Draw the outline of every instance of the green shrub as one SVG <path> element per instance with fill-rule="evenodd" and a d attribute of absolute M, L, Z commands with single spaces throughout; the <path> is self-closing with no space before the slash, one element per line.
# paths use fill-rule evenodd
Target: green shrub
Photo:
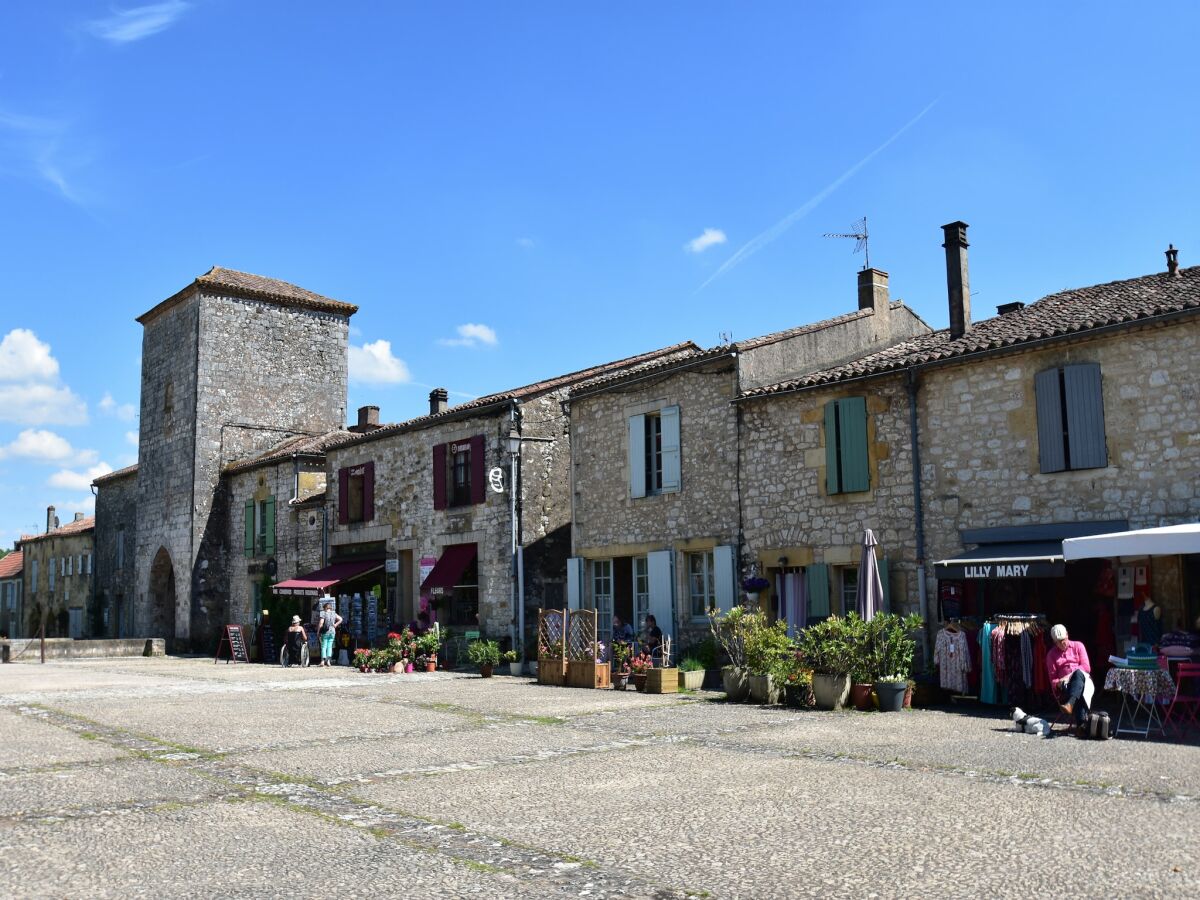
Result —
<path fill-rule="evenodd" d="M 516 663 L 519 659 L 519 654 L 514 648 L 506 651 L 501 654 L 501 661 L 507 663 Z"/>
<path fill-rule="evenodd" d="M 467 651 L 468 659 L 473 665 L 480 666 L 490 665 L 494 666 L 500 663 L 500 652 L 498 643 L 493 640 L 481 640 L 473 640 L 468 646 Z"/>
<path fill-rule="evenodd" d="M 909 635 L 922 627 L 923 621 L 919 615 L 876 614 L 864 627 L 864 643 L 865 669 L 871 681 L 905 681 L 910 677 L 917 642 Z"/>
<path fill-rule="evenodd" d="M 845 618 L 835 616 L 809 626 L 803 630 L 797 642 L 797 646 L 800 662 L 814 673 L 840 676 L 858 672 L 865 668 L 863 640 L 865 623 L 854 612 Z"/>
<path fill-rule="evenodd" d="M 787 635 L 786 622 L 778 621 L 770 625 L 763 613 L 754 613 L 747 616 L 747 631 L 745 641 L 746 666 L 751 674 L 785 676 L 793 655 L 791 643 Z"/>
<path fill-rule="evenodd" d="M 701 671 L 705 670 L 705 666 L 699 659 L 690 656 L 682 659 L 678 665 L 679 670 L 684 672 L 697 671 Z"/>

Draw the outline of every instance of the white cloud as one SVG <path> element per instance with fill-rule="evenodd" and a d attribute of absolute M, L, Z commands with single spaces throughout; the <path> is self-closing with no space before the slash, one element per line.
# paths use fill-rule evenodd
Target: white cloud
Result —
<path fill-rule="evenodd" d="M 23 458 L 37 462 L 64 465 L 85 465 L 97 462 L 98 454 L 95 450 L 77 450 L 65 439 L 51 431 L 27 429 L 19 434 L 10 444 L 0 447 L 0 459 L 11 458 Z"/>
<path fill-rule="evenodd" d="M 127 431 L 124 436 L 127 443 L 135 447 L 139 446 L 140 437 L 138 432 L 134 431 Z"/>
<path fill-rule="evenodd" d="M 528 237 L 521 237 L 516 240 L 516 244 L 523 249 L 533 249 L 537 246 L 535 239 Z"/>
<path fill-rule="evenodd" d="M 82 425 L 88 422 L 87 408 L 85 402 L 66 386 L 58 387 L 42 384 L 0 384 L 0 420 L 27 425 Z"/>
<path fill-rule="evenodd" d="M 38 339 L 35 333 L 27 329 L 17 328 L 6 334 L 0 342 L 0 381 L 34 381 L 53 382 L 59 377 L 59 363 L 52 357 L 50 345 Z"/>
<path fill-rule="evenodd" d="M 691 253 L 698 254 L 703 252 L 713 246 L 726 243 L 727 237 L 721 229 L 706 228 L 701 234 L 684 245 L 684 249 Z"/>
<path fill-rule="evenodd" d="M 115 44 L 126 44 L 149 37 L 166 29 L 171 25 L 189 8 L 189 4 L 180 0 L 165 0 L 167 1 L 123 10 L 118 10 L 108 17 L 91 21 L 86 24 L 87 30 L 97 37 Z"/>
<path fill-rule="evenodd" d="M 498 341 L 495 331 L 487 325 L 467 323 L 457 327 L 458 338 L 447 338 L 439 339 L 438 343 L 444 346 L 453 346 L 474 347 L 481 343 L 491 346 L 497 345 Z"/>
<path fill-rule="evenodd" d="M 136 413 L 135 407 L 131 404 L 117 404 L 110 392 L 106 392 L 98 405 L 101 411 L 108 415 L 113 416 L 121 421 L 127 422 L 132 421 Z"/>
<path fill-rule="evenodd" d="M 90 491 L 90 485 L 94 479 L 113 471 L 112 467 L 104 462 L 100 462 L 82 472 L 67 469 L 63 469 L 53 474 L 47 481 L 49 486 L 78 491 Z"/>
<path fill-rule="evenodd" d="M 361 347 L 349 345 L 349 377 L 351 381 L 369 384 L 401 384 L 409 382 L 411 377 L 406 363 L 392 354 L 390 341 L 380 339 L 374 342 L 364 343 Z"/>

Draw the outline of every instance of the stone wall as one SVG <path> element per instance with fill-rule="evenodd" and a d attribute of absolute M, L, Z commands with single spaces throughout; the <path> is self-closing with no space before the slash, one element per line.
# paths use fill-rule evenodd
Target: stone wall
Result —
<path fill-rule="evenodd" d="M 135 558 L 137 547 L 137 503 L 138 495 L 137 472 L 133 471 L 124 476 L 103 481 L 96 489 L 95 578 L 97 603 L 108 611 L 108 637 L 136 637 L 134 613 L 137 587 L 135 576 Z M 120 565 L 118 547 L 122 539 L 124 550 Z"/>

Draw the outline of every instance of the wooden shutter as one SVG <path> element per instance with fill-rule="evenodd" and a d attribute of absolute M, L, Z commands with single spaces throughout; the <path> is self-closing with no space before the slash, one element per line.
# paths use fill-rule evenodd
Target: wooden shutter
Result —
<path fill-rule="evenodd" d="M 869 489 L 869 476 L 866 408 L 865 397 L 852 397 L 838 401 L 838 434 L 841 492 L 861 492 Z"/>
<path fill-rule="evenodd" d="M 887 557 L 882 557 L 877 560 L 883 596 L 883 603 L 881 612 L 889 613 L 892 612 L 890 595 L 890 580 L 889 561 Z"/>
<path fill-rule="evenodd" d="M 829 567 L 825 564 L 814 564 L 806 567 L 806 589 L 809 605 L 808 617 L 813 618 L 826 617 L 830 615 L 830 600 Z"/>
<path fill-rule="evenodd" d="M 584 572 L 584 558 L 572 557 L 567 559 L 567 609 L 574 610 L 582 608 Z"/>
<path fill-rule="evenodd" d="M 647 554 L 650 596 L 648 612 L 654 615 L 658 626 L 665 637 L 674 635 L 674 613 L 675 607 L 674 574 L 674 551 L 655 551 Z"/>
<path fill-rule="evenodd" d="M 1100 365 L 1095 362 L 1064 367 L 1064 382 L 1071 469 L 1099 468 L 1108 465 L 1105 436 Z"/>
<path fill-rule="evenodd" d="M 825 404 L 824 411 L 827 494 L 832 495 L 840 492 L 840 459 L 838 451 L 837 426 L 837 401 L 830 401 Z"/>
<path fill-rule="evenodd" d="M 255 534 L 255 504 L 253 499 L 245 501 L 245 556 L 249 558 L 254 556 Z"/>
<path fill-rule="evenodd" d="M 677 492 L 681 490 L 680 412 L 680 406 L 664 407 L 660 412 L 662 460 L 662 492 Z"/>
<path fill-rule="evenodd" d="M 630 498 L 638 498 L 646 496 L 645 434 L 645 417 L 641 415 L 635 415 L 628 418 L 628 463 L 630 494 Z"/>
<path fill-rule="evenodd" d="M 374 519 L 374 479 L 375 471 L 373 461 L 366 463 L 363 467 L 363 522 L 369 522 Z"/>
<path fill-rule="evenodd" d="M 338 492 L 337 497 L 338 519 L 339 524 L 349 524 L 349 468 L 341 468 L 338 472 Z"/>
<path fill-rule="evenodd" d="M 471 504 L 480 504 L 486 502 L 486 473 L 485 440 L 483 434 L 470 437 L 470 452 Z"/>
<path fill-rule="evenodd" d="M 267 556 L 273 556 L 275 553 L 276 541 L 275 522 L 276 524 L 275 505 L 275 498 L 272 496 L 266 500 L 264 513 L 265 515 L 265 552 Z"/>
<path fill-rule="evenodd" d="M 1035 377 L 1035 391 L 1040 471 L 1044 473 L 1063 471 L 1066 467 L 1063 436 L 1063 428 L 1059 374 L 1059 369 L 1051 369 L 1038 373 Z"/>
<path fill-rule="evenodd" d="M 726 545 L 714 547 L 714 576 L 715 600 L 717 608 L 720 612 L 727 612 L 732 609 L 736 595 L 734 563 L 734 547 Z"/>
<path fill-rule="evenodd" d="M 448 505 L 447 496 L 447 445 L 443 443 L 433 446 L 433 505 L 435 510 L 446 509 Z"/>

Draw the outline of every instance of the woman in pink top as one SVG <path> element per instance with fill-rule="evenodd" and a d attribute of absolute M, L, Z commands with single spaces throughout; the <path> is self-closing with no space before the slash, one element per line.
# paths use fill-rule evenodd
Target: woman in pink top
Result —
<path fill-rule="evenodd" d="M 1067 628 L 1059 623 L 1050 632 L 1055 645 L 1046 654 L 1046 666 L 1053 693 L 1065 713 L 1074 715 L 1076 724 L 1082 726 L 1086 719 L 1089 705 L 1085 699 L 1085 689 L 1088 683 L 1091 669 L 1087 652 L 1082 642 L 1068 640 Z"/>

